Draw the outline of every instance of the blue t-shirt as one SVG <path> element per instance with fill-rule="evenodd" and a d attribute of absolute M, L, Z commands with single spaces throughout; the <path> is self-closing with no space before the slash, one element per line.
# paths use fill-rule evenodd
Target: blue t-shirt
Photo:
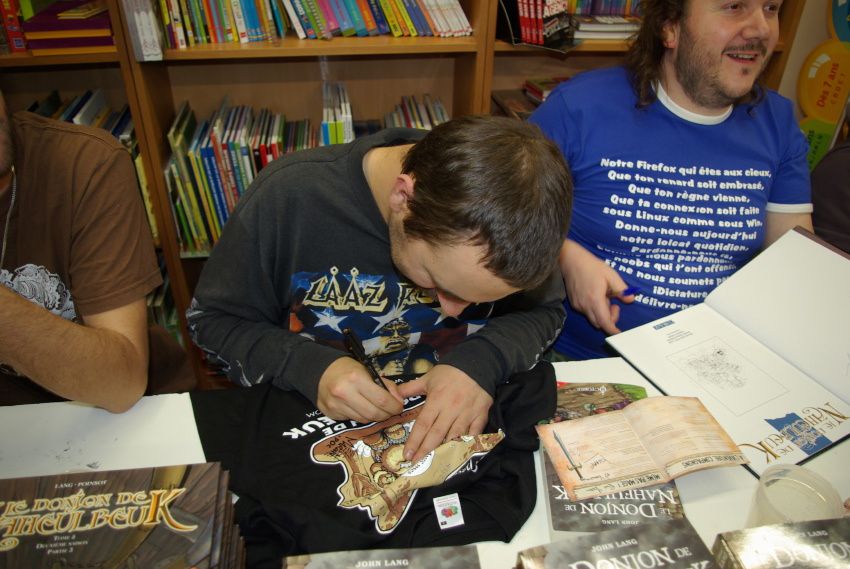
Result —
<path fill-rule="evenodd" d="M 636 97 L 625 68 L 618 67 L 583 73 L 558 86 L 530 118 L 562 149 L 571 169 L 575 185 L 574 207 L 569 237 L 617 270 L 627 284 L 640 289 L 633 304 L 623 304 L 617 326 L 623 331 L 701 302 L 707 294 L 757 253 L 764 239 L 766 212 L 804 213 L 811 211 L 809 174 L 806 159 L 807 143 L 797 124 L 790 101 L 770 90 L 758 105 L 736 105 L 727 117 L 711 121 L 657 100 L 646 109 L 636 109 Z M 605 356 L 605 335 L 566 302 L 567 322 L 554 347 L 560 352 L 582 359 Z"/>

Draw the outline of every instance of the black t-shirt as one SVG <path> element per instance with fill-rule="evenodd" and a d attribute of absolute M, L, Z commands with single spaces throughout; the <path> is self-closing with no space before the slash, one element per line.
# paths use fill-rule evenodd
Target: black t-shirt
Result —
<path fill-rule="evenodd" d="M 363 425 L 348 421 L 338 422 L 323 416 L 304 396 L 265 384 L 245 389 L 191 393 L 191 397 L 201 441 L 208 461 L 220 461 L 231 473 L 231 488 L 238 497 L 236 516 L 248 548 L 248 568 L 279 568 L 283 555 L 342 550 L 457 545 L 492 540 L 509 541 L 529 517 L 536 501 L 536 481 L 532 452 L 539 447 L 534 424 L 553 415 L 555 407 L 555 381 L 552 366 L 544 362 L 527 372 L 513 376 L 510 382 L 498 388 L 485 433 L 503 432 L 506 437 L 489 452 L 473 455 L 439 486 L 417 489 L 391 522 L 375 516 L 369 508 L 352 506 L 352 494 L 368 493 L 369 485 L 383 476 L 392 477 L 391 466 L 371 464 L 373 470 L 352 474 L 351 467 L 317 460 L 317 448 L 328 449 L 328 443 L 371 429 L 372 433 L 361 446 L 377 457 L 390 446 L 386 439 L 404 433 L 402 428 L 382 429 L 380 437 L 373 425 Z M 464 522 L 463 526 L 440 530 L 433 500 L 457 492 Z M 415 415 L 424 398 L 410 399 L 402 416 Z"/>

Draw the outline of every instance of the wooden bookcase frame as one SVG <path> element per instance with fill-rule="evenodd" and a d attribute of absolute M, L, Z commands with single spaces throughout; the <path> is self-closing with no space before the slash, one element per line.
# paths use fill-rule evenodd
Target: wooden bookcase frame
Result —
<path fill-rule="evenodd" d="M 162 62 L 135 62 L 120 1 L 107 0 L 118 53 L 68 56 L 34 56 L 23 54 L 0 56 L 0 83 L 12 111 L 34 99 L 34 91 L 19 88 L 21 83 L 43 83 L 45 74 L 80 71 L 113 76 L 116 69 L 134 122 L 160 234 L 161 250 L 170 276 L 172 293 L 179 315 L 183 340 L 189 351 L 202 389 L 222 386 L 222 382 L 209 376 L 199 350 L 191 346 L 184 316 L 204 260 L 181 257 L 163 172 L 170 152 L 166 134 L 181 101 L 188 98 L 199 118 L 208 116 L 224 95 L 235 89 L 234 104 L 268 105 L 294 119 L 304 115 L 319 118 L 321 100 L 315 97 L 323 78 L 348 81 L 356 118 L 375 118 L 390 110 L 402 94 L 437 91 L 453 116 L 490 113 L 490 90 L 520 86 L 524 78 L 537 75 L 560 75 L 619 62 L 625 49 L 625 42 L 588 41 L 563 57 L 532 48 L 516 47 L 496 38 L 498 7 L 496 0 L 460 0 L 474 30 L 472 36 L 456 38 L 395 38 L 386 36 L 324 40 L 300 40 L 293 37 L 253 44 L 202 45 L 183 50 L 166 50 Z M 779 44 L 764 77 L 770 88 L 777 88 L 782 77 L 805 0 L 786 0 L 782 8 Z"/>

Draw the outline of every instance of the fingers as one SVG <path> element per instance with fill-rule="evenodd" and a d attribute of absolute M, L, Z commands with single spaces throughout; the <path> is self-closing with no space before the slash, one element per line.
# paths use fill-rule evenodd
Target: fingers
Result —
<path fill-rule="evenodd" d="M 412 380 L 397 386 L 397 393 L 404 399 L 419 395 L 425 395 L 427 391 L 427 386 L 423 378 Z"/>

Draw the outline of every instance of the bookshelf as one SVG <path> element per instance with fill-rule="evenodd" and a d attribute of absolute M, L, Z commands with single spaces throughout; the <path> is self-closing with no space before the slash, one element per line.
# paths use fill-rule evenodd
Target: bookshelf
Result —
<path fill-rule="evenodd" d="M 625 50 L 625 42 L 588 41 L 565 56 L 556 57 L 534 48 L 516 47 L 495 38 L 498 7 L 494 0 L 460 0 L 474 31 L 472 36 L 456 38 L 396 38 L 385 36 L 324 40 L 300 40 L 292 36 L 275 41 L 246 44 L 209 44 L 181 50 L 165 50 L 163 61 L 139 63 L 134 59 L 120 0 L 108 0 L 118 53 L 65 56 L 0 55 L 0 82 L 11 111 L 18 110 L 57 87 L 64 92 L 81 92 L 94 86 L 104 89 L 108 103 L 115 108 L 127 102 L 133 116 L 161 238 L 161 251 L 166 264 L 186 346 L 190 346 L 184 315 L 205 259 L 181 257 L 163 172 L 170 152 L 166 135 L 181 103 L 187 99 L 198 117 L 208 117 L 227 94 L 233 103 L 284 111 L 288 119 L 310 118 L 315 125 L 321 121 L 321 80 L 345 81 L 357 120 L 380 117 L 398 103 L 402 95 L 429 93 L 440 98 L 452 116 L 490 112 L 490 90 L 517 88 L 526 77 L 570 74 L 586 69 L 619 63 Z M 803 0 L 786 0 L 782 7 L 780 44 L 767 72 L 767 85 L 778 87 L 804 4 Z M 222 383 L 208 376 L 199 351 L 192 347 L 190 352 L 201 387 L 216 387 Z"/>

